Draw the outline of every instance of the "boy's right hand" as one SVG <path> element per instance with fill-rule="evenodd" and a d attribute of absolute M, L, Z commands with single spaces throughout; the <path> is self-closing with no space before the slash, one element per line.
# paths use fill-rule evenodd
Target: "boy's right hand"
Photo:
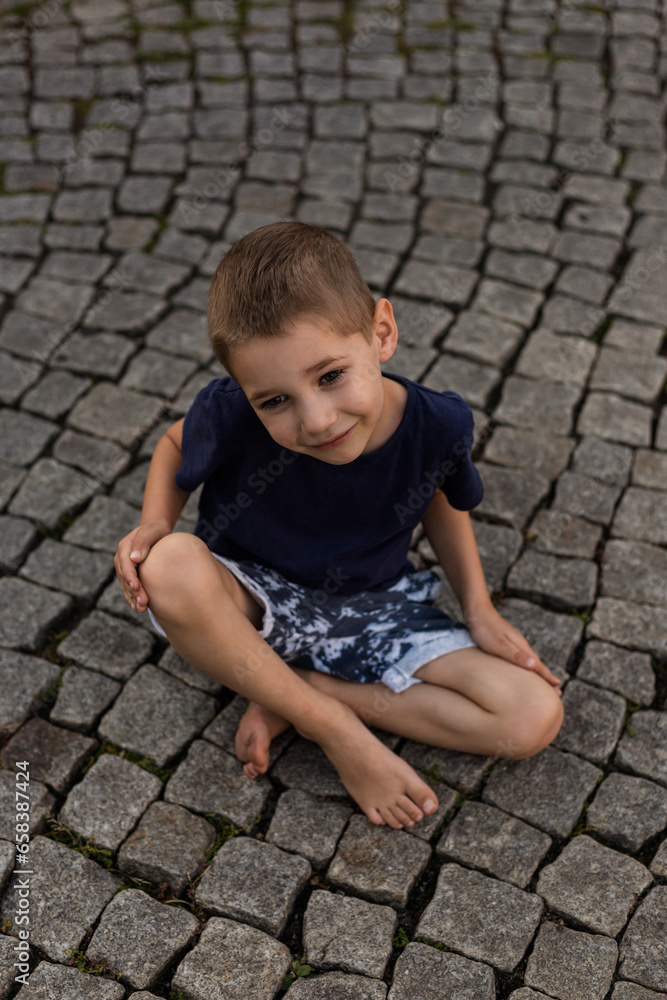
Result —
<path fill-rule="evenodd" d="M 137 573 L 136 566 L 146 558 L 151 547 L 161 538 L 170 533 L 169 527 L 163 523 L 147 523 L 139 526 L 120 541 L 114 559 L 114 564 L 126 601 L 133 610 L 140 612 L 145 611 L 148 605 L 148 597 L 142 586 Z"/>

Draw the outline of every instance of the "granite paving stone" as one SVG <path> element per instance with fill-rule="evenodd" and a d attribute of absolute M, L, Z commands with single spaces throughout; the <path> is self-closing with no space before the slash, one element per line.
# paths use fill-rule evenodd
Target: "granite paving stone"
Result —
<path fill-rule="evenodd" d="M 35 526 L 27 519 L 8 516 L 0 516 L 0 569 L 9 574 L 18 570 L 30 549 L 32 549 L 39 538 L 39 534 Z"/>
<path fill-rule="evenodd" d="M 47 1000 L 54 996 L 67 996 L 69 1000 L 122 1000 L 126 992 L 120 983 L 83 973 L 76 968 L 41 961 L 31 974 L 27 983 L 22 987 L 21 992 L 26 1000 Z"/>
<path fill-rule="evenodd" d="M 334 885 L 376 903 L 392 905 L 399 908 L 405 907 L 410 892 L 416 880 L 431 856 L 431 851 L 428 845 L 401 830 L 371 824 L 365 816 L 353 815 L 350 820 L 327 871 L 326 876 Z"/>
<path fill-rule="evenodd" d="M 664 544 L 667 540 L 667 509 L 664 503 L 663 491 L 631 486 L 623 494 L 612 524 L 612 534 L 617 537 L 632 538 L 656 544 Z"/>
<path fill-rule="evenodd" d="M 557 435 L 566 435 L 570 433 L 575 407 L 581 395 L 580 387 L 524 377 L 517 374 L 508 376 L 503 383 L 501 399 L 494 412 L 494 417 L 500 422 L 531 429 L 548 427 L 550 432 Z"/>
<path fill-rule="evenodd" d="M 50 590 L 27 581 L 21 580 L 15 577 L 5 577 L 0 580 L 0 645 L 35 652 L 46 642 L 51 633 L 67 619 L 74 609 L 73 599 L 68 595 Z"/>
<path fill-rule="evenodd" d="M 663 831 L 667 824 L 667 791 L 656 783 L 612 771 L 601 785 L 587 813 L 587 821 L 601 837 L 624 850 L 637 853 L 650 838 Z"/>
<path fill-rule="evenodd" d="M 645 604 L 663 604 L 667 595 L 667 552 L 658 546 L 632 540 L 618 540 L 612 539 L 606 543 L 603 558 L 602 584 L 601 593 L 607 596 L 630 600 Z"/>
<path fill-rule="evenodd" d="M 135 825 L 140 816 L 161 791 L 162 783 L 158 777 L 139 766 L 113 753 L 102 753 L 87 771 L 82 781 L 72 787 L 60 810 L 59 818 L 62 823 L 85 839 L 94 837 L 96 846 L 115 850 Z"/>
<path fill-rule="evenodd" d="M 54 458 L 66 464 L 75 466 L 98 479 L 107 486 L 127 468 L 131 460 L 130 453 L 113 442 L 100 439 L 89 435 L 66 429 L 62 433 L 53 444 L 52 451 Z"/>
<path fill-rule="evenodd" d="M 574 996 L 582 1000 L 603 1000 L 611 985 L 618 956 L 618 945 L 612 937 L 599 934 L 591 934 L 556 925 L 552 920 L 546 920 L 541 926 L 532 952 L 527 963 L 524 980 L 530 986 L 561 1000 Z M 535 993 L 535 997 L 543 995 Z"/>
<path fill-rule="evenodd" d="M 141 438 L 162 413 L 162 403 L 141 393 L 119 388 L 109 383 L 98 383 L 75 405 L 68 418 L 68 423 L 77 430 L 115 441 L 125 447 L 131 447 Z M 113 412 L 113 423 L 108 417 Z"/>
<path fill-rule="evenodd" d="M 667 871 L 667 840 L 663 840 L 658 849 L 650 865 L 650 869 L 653 874 L 664 878 Z"/>
<path fill-rule="evenodd" d="M 392 950 L 392 938 L 398 924 L 396 912 L 389 906 L 381 906 L 348 896 L 340 896 L 332 892 L 316 891 L 311 894 L 303 919 L 303 938 L 307 962 L 319 970 L 336 970 L 379 978 L 383 975 Z"/>
<path fill-rule="evenodd" d="M 645 987 L 664 991 L 667 986 L 667 950 L 661 928 L 664 922 L 667 908 L 667 886 L 658 885 L 653 887 L 637 907 L 620 942 L 620 955 L 619 970 L 622 975 Z"/>
<path fill-rule="evenodd" d="M 589 560 L 594 557 L 602 537 L 602 527 L 591 523 L 562 510 L 540 509 L 526 530 L 530 545 L 540 552 L 548 553 L 560 556 L 581 557 Z"/>
<path fill-rule="evenodd" d="M 537 896 L 454 863 L 446 863 L 441 866 L 434 895 L 424 912 L 416 928 L 416 935 L 440 942 L 473 959 L 485 962 L 505 972 L 512 972 L 523 957 L 536 929 L 543 911 L 543 901 Z"/>
<path fill-rule="evenodd" d="M 637 449 L 634 454 L 634 461 L 632 469 L 632 485 L 667 490 L 667 456 L 647 449 Z"/>
<path fill-rule="evenodd" d="M 166 885 L 168 892 L 176 897 L 182 894 L 188 882 L 194 878 L 204 865 L 206 853 L 215 843 L 216 829 L 206 820 L 191 813 L 179 805 L 158 801 L 152 803 L 142 817 L 137 827 L 123 843 L 118 853 L 118 869 L 123 873 L 145 879 L 157 886 Z"/>
<path fill-rule="evenodd" d="M 352 813 L 351 809 L 343 803 L 319 801 L 315 795 L 297 788 L 289 788 L 280 796 L 266 836 L 266 842 L 274 844 L 284 850 L 299 853 L 308 859 L 315 868 L 323 868 L 335 853 L 337 843 Z"/>
<path fill-rule="evenodd" d="M 106 496 L 96 496 L 83 514 L 81 514 L 63 536 L 63 541 L 85 547 L 115 553 L 119 539 L 137 526 L 138 513 L 134 507 L 122 500 Z"/>
<path fill-rule="evenodd" d="M 312 870 L 308 861 L 300 856 L 287 853 L 272 845 L 241 836 L 226 841 L 198 884 L 196 895 L 197 903 L 213 913 L 246 922 L 276 936 L 280 935 L 298 894 L 310 877 Z"/>
<path fill-rule="evenodd" d="M 4 736 L 17 730 L 27 719 L 40 700 L 52 686 L 60 672 L 57 665 L 47 660 L 6 649 L 0 649 L 0 682 L 6 695 L 0 704 L 0 732 Z"/>
<path fill-rule="evenodd" d="M 196 941 L 200 924 L 195 916 L 181 908 L 161 903 L 140 889 L 129 888 L 115 896 L 105 909 L 86 950 L 86 956 L 91 962 L 102 961 L 121 974 L 121 981 L 135 989 L 152 987 L 181 951 Z"/>
<path fill-rule="evenodd" d="M 491 516 L 519 530 L 523 527 L 543 497 L 549 492 L 550 484 L 546 477 L 530 470 L 510 468 L 481 461 L 476 464 L 483 481 L 485 490 L 484 497 L 476 509 L 482 516 Z"/>
<path fill-rule="evenodd" d="M 17 306 L 26 313 L 63 323 L 75 324 L 81 317 L 94 296 L 94 287 L 87 285 L 67 284 L 55 279 L 40 277 L 33 278 L 16 300 Z"/>
<path fill-rule="evenodd" d="M 512 284 L 492 278 L 484 278 L 480 283 L 473 303 L 473 307 L 504 320 L 508 320 L 528 328 L 532 323 L 543 300 L 543 295 L 537 291 L 530 291 Z"/>
<path fill-rule="evenodd" d="M 563 706 L 565 714 L 563 724 L 552 745 L 562 750 L 570 751 L 595 763 L 603 764 L 607 762 L 615 747 L 625 724 L 626 704 L 622 697 L 576 679 L 569 681 L 563 695 Z"/>
<path fill-rule="evenodd" d="M 88 931 L 122 883 L 116 876 L 80 853 L 43 836 L 36 836 L 31 841 L 30 854 L 34 867 L 34 873 L 31 877 L 30 942 L 41 950 L 52 961 L 64 964 L 69 958 L 68 949 L 79 949 Z M 15 901 L 11 885 L 0 902 L 0 918 L 12 920 L 15 910 Z M 72 885 L 77 885 L 77 892 L 72 892 Z"/>
<path fill-rule="evenodd" d="M 590 385 L 592 389 L 617 393 L 622 396 L 650 404 L 656 400 L 664 383 L 667 372 L 667 358 L 658 358 L 628 357 L 627 353 L 610 348 L 602 347 L 591 375 Z"/>
<path fill-rule="evenodd" d="M 112 288 L 103 292 L 97 302 L 93 304 L 83 317 L 83 323 L 87 328 L 134 333 L 141 333 L 160 318 L 166 310 L 167 304 L 159 298 L 141 291 L 128 291 Z"/>
<path fill-rule="evenodd" d="M 446 782 L 466 795 L 472 795 L 479 791 L 482 785 L 482 777 L 492 758 L 474 754 L 469 754 L 438 747 L 432 747 L 408 739 L 399 754 L 414 768 L 419 771 L 429 783 Z"/>
<path fill-rule="evenodd" d="M 581 559 L 569 559 L 528 549 L 519 558 L 510 571 L 507 580 L 507 592 L 531 599 L 547 599 L 553 606 L 564 610 L 592 605 L 595 599 L 597 579 L 597 566 L 593 561 Z"/>
<path fill-rule="evenodd" d="M 47 538 L 31 553 L 19 572 L 22 577 L 56 590 L 62 590 L 80 599 L 87 605 L 93 603 L 112 573 L 113 566 L 109 556 L 102 553 L 96 553 Z"/>
<path fill-rule="evenodd" d="M 357 975 L 338 972 L 332 972 L 314 977 L 310 975 L 306 978 L 297 978 L 291 987 L 295 1000 L 342 1000 L 387 1000 L 387 987 L 385 983 L 379 980 Z"/>
<path fill-rule="evenodd" d="M 567 466 L 575 444 L 569 438 L 552 436 L 542 429 L 528 430 L 513 426 L 498 425 L 494 429 L 491 437 L 485 445 L 483 458 L 500 465 L 531 470 L 548 480 L 555 479 Z"/>
<path fill-rule="evenodd" d="M 648 710 L 640 710 L 632 713 L 629 730 L 624 733 L 618 746 L 614 759 L 615 764 L 634 773 L 653 780 L 667 787 L 667 755 L 664 748 L 664 734 L 666 726 L 664 713 Z"/>
<path fill-rule="evenodd" d="M 98 730 L 101 737 L 139 754 L 149 756 L 162 768 L 172 762 L 215 714 L 216 702 L 212 697 L 186 684 L 152 664 L 146 663 L 141 666 L 126 683 L 110 711 L 99 721 Z"/>
<path fill-rule="evenodd" d="M 613 518 L 615 509 L 622 492 L 622 487 L 609 485 L 601 481 L 567 469 L 559 477 L 553 502 L 554 509 L 563 511 L 575 517 L 581 517 L 598 524 L 609 525 Z"/>
<path fill-rule="evenodd" d="M 637 899 L 654 880 L 643 865 L 626 855 L 602 845 L 585 834 L 580 834 L 568 843 L 554 862 L 544 867 L 539 874 L 537 890 L 552 911 L 576 924 L 594 932 L 614 937 L 622 930 Z"/>
<path fill-rule="evenodd" d="M 272 1000 L 288 969 L 291 957 L 288 947 L 257 928 L 222 917 L 209 917 L 195 947 L 180 961 L 170 983 L 174 990 L 188 993 L 195 1000 Z"/>
<path fill-rule="evenodd" d="M 645 708 L 651 704 L 655 696 L 655 675 L 651 666 L 651 658 L 647 653 L 632 652 L 615 645 L 593 639 L 586 644 L 583 658 L 577 672 L 577 677 L 582 680 L 615 691 Z"/>
<path fill-rule="evenodd" d="M 574 450 L 571 468 L 573 472 L 592 477 L 610 485 L 627 485 L 634 452 L 631 448 L 591 435 L 582 438 Z"/>
<path fill-rule="evenodd" d="M 320 747 L 302 737 L 298 737 L 272 767 L 271 772 L 286 788 L 300 787 L 320 795 L 347 798 L 348 794 L 333 765 Z"/>
<path fill-rule="evenodd" d="M 264 807 L 272 787 L 268 780 L 262 775 L 255 779 L 250 779 L 246 776 L 241 763 L 231 755 L 204 740 L 195 739 L 190 746 L 187 755 L 167 782 L 164 791 L 164 801 L 177 803 L 192 811 L 204 814 L 215 813 L 228 818 L 234 824 L 241 827 L 251 825 Z"/>
<path fill-rule="evenodd" d="M 642 605 L 613 598 L 599 597 L 593 613 L 593 619 L 587 627 L 587 637 L 608 640 L 617 645 L 648 651 L 660 658 L 664 657 L 667 646 L 665 639 L 665 628 L 667 628 L 667 617 L 660 606 Z"/>
<path fill-rule="evenodd" d="M 80 768 L 96 749 L 98 745 L 97 741 L 56 726 L 41 718 L 32 718 L 25 723 L 12 737 L 0 753 L 0 759 L 4 767 L 10 770 L 14 769 L 14 763 L 19 760 L 30 760 L 30 779 L 43 782 L 56 792 L 62 793 L 72 781 Z"/>
<path fill-rule="evenodd" d="M 33 465 L 11 502 L 8 509 L 11 514 L 32 518 L 47 529 L 54 532 L 65 515 L 70 515 L 81 509 L 84 505 L 100 488 L 99 483 L 91 477 L 79 472 L 51 458 L 41 458 Z"/>
<path fill-rule="evenodd" d="M 212 351 L 208 340 L 206 318 L 188 309 L 175 309 L 147 334 L 146 346 L 177 355 L 183 355 L 201 363 L 207 363 L 212 357 Z"/>
<path fill-rule="evenodd" d="M 60 345 L 50 362 L 54 368 L 62 368 L 95 376 L 117 377 L 128 359 L 136 351 L 136 346 L 127 338 L 112 333 L 86 334 L 76 332 Z"/>
<path fill-rule="evenodd" d="M 528 822 L 555 837 L 566 837 L 571 833 L 585 802 L 595 787 L 602 772 L 592 764 L 577 757 L 548 746 L 534 756 L 518 760 L 505 759 L 497 762 L 482 792 L 482 801 L 495 805 Z"/>
<path fill-rule="evenodd" d="M 58 653 L 61 658 L 72 661 L 79 666 L 100 671 L 119 680 L 125 680 L 133 673 L 138 665 L 147 659 L 153 648 L 154 640 L 146 631 L 128 624 L 111 615 L 96 609 L 86 616 L 58 646 Z"/>
<path fill-rule="evenodd" d="M 471 960 L 452 951 L 443 951 L 420 942 L 410 942 L 400 954 L 396 964 L 387 1000 L 409 1000 L 418 995 L 427 1000 L 433 1000 L 457 992 L 462 996 L 474 997 L 478 1000 L 495 1000 L 496 994 L 494 973 L 488 964 Z"/>
<path fill-rule="evenodd" d="M 90 379 L 78 377 L 66 371 L 52 371 L 47 373 L 36 386 L 25 394 L 21 402 L 22 408 L 47 418 L 55 420 L 63 416 L 71 407 L 74 403 L 91 385 Z"/>
<path fill-rule="evenodd" d="M 580 337 L 572 337 L 538 329 L 531 334 L 522 350 L 514 370 L 518 374 L 530 378 L 562 383 L 581 387 L 585 384 L 596 354 L 596 345 Z"/>
<path fill-rule="evenodd" d="M 551 838 L 533 827 L 485 803 L 472 800 L 465 802 L 453 820 L 445 829 L 436 846 L 436 855 L 441 859 L 450 859 L 463 865 L 468 865 L 525 889 L 532 878 L 533 874 L 551 846 Z"/>
<path fill-rule="evenodd" d="M 72 665 L 64 670 L 55 703 L 49 714 L 50 721 L 80 732 L 90 732 L 102 712 L 106 710 L 120 690 L 120 684 L 96 671 L 89 671 Z"/>
<path fill-rule="evenodd" d="M 0 459 L 18 465 L 30 465 L 36 460 L 58 433 L 58 426 L 52 421 L 8 408 L 3 408 L 0 412 Z"/>

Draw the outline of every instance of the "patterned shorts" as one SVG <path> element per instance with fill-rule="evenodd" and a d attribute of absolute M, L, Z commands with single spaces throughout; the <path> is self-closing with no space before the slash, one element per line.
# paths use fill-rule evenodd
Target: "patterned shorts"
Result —
<path fill-rule="evenodd" d="M 249 560 L 237 562 L 213 553 L 253 595 L 264 609 L 260 635 L 285 662 L 301 668 L 316 670 L 360 683 L 382 682 L 396 693 L 422 681 L 412 675 L 423 665 L 443 654 L 475 645 L 466 627 L 432 604 L 438 595 L 441 585 L 438 575 L 432 570 L 408 572 L 386 591 L 364 591 L 353 595 L 339 596 L 304 587 L 287 580 L 275 570 Z M 152 623 L 163 637 L 164 632 L 148 608 Z"/>

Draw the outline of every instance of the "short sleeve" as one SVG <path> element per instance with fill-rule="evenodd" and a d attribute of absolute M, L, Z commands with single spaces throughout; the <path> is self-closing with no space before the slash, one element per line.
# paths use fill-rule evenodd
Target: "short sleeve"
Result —
<path fill-rule="evenodd" d="M 183 426 L 182 443 L 182 462 L 175 476 L 176 484 L 185 491 L 192 492 L 214 472 L 225 460 L 229 447 L 229 434 L 225 434 L 225 424 L 230 422 L 225 420 L 225 403 L 227 395 L 220 387 L 221 379 L 215 379 L 201 390 L 197 395 L 186 415 Z"/>
<path fill-rule="evenodd" d="M 474 442 L 474 418 L 469 406 L 457 393 L 446 391 L 441 394 L 448 398 L 450 415 L 448 423 L 450 430 L 447 441 L 448 455 L 444 457 L 441 466 L 443 479 L 439 486 L 453 508 L 460 510 L 470 510 L 480 503 L 485 493 L 481 477 L 471 458 L 471 452 Z"/>

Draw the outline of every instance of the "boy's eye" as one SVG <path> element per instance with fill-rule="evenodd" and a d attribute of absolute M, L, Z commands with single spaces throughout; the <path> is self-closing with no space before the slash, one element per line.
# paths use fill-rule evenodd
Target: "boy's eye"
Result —
<path fill-rule="evenodd" d="M 321 380 L 328 380 L 330 376 L 335 376 L 329 380 L 324 382 L 325 385 L 331 385 L 338 381 L 343 375 L 343 369 L 338 369 L 325 373 L 321 378 Z M 283 403 L 279 401 L 285 397 L 282 396 L 276 396 L 269 400 L 268 400 L 261 404 L 260 408 L 263 409 L 267 408 L 272 409 L 278 408 Z"/>

